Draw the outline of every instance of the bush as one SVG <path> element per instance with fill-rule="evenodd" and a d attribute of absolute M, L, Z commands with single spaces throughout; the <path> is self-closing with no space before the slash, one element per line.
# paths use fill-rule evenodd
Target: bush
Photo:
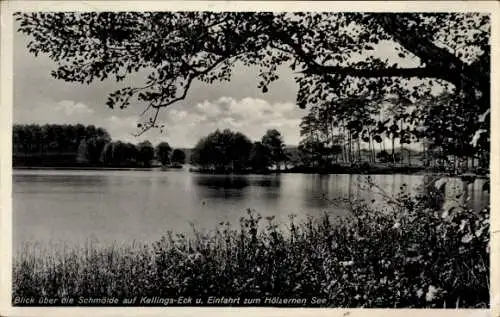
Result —
<path fill-rule="evenodd" d="M 287 227 L 279 227 L 271 216 L 264 220 L 250 209 L 241 220 L 239 229 L 234 228 L 228 223 L 220 223 L 215 230 L 205 233 L 194 230 L 192 234 L 168 234 L 152 245 L 112 246 L 98 247 L 90 244 L 80 249 L 53 250 L 40 253 L 37 247 L 25 249 L 15 260 L 13 272 L 13 296 L 37 296 L 41 294 L 51 296 L 176 296 L 230 296 L 257 297 L 261 296 L 304 297 L 316 296 L 330 299 L 327 305 L 337 307 L 489 307 L 489 208 L 477 212 L 458 206 L 449 206 L 439 209 L 433 207 L 430 196 L 412 197 L 402 194 L 381 210 L 363 202 L 348 202 L 352 215 L 335 222 L 325 214 L 322 218 L 298 221 L 292 216 Z"/>

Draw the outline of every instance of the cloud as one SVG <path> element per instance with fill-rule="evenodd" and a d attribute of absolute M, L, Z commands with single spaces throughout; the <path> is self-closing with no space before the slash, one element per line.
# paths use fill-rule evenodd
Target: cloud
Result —
<path fill-rule="evenodd" d="M 67 116 L 69 117 L 75 115 L 81 115 L 90 114 L 95 113 L 93 112 L 95 111 L 85 104 L 80 102 L 76 102 L 71 100 L 62 100 L 55 105 L 54 110 L 58 112 L 62 112 Z"/>
<path fill-rule="evenodd" d="M 47 124 L 45 123 L 60 124 L 74 124 L 78 123 L 87 124 L 96 124 L 96 118 L 94 110 L 86 104 L 81 102 L 77 102 L 70 100 L 60 100 L 60 101 L 49 99 L 45 100 L 38 100 L 24 107 L 14 107 L 13 110 L 14 122 L 27 124 L 32 123 Z"/>
<path fill-rule="evenodd" d="M 109 123 L 110 128 L 133 128 L 137 127 L 138 117 L 134 116 L 122 117 L 120 117 L 113 115 L 108 118 L 107 119 L 108 125 Z"/>
<path fill-rule="evenodd" d="M 299 109 L 293 102 L 270 102 L 263 99 L 246 97 L 241 99 L 237 99 L 229 97 L 222 97 L 213 101 L 205 100 L 188 109 L 166 109 L 166 135 L 169 143 L 181 146 L 194 146 L 200 138 L 207 135 L 215 130 L 228 128 L 234 131 L 242 132 L 254 141 L 261 139 L 267 129 L 277 128 L 282 134 L 287 144 L 299 144 L 299 124 L 301 119 L 308 111 Z"/>
<path fill-rule="evenodd" d="M 121 117 L 114 115 L 110 115 L 112 116 L 106 118 L 100 125 L 104 127 L 111 135 L 112 139 L 119 140 L 126 142 L 136 143 L 138 141 L 134 135 L 137 131 L 137 125 L 139 118 L 136 116 L 127 116 Z"/>
<path fill-rule="evenodd" d="M 290 144 L 298 144 L 300 138 L 299 131 L 299 124 L 301 119 L 308 111 L 301 109 L 292 102 L 274 102 L 258 98 L 247 97 L 239 99 L 225 96 L 214 100 L 204 100 L 189 106 L 174 108 L 174 107 L 162 110 L 159 117 L 159 123 L 166 125 L 162 133 L 157 129 L 152 129 L 138 137 L 134 134 L 138 132 L 137 123 L 144 119 L 139 117 L 132 108 L 127 112 L 119 112 L 108 110 L 106 114 L 102 109 L 89 107 L 86 103 L 68 100 L 56 101 L 38 101 L 33 109 L 19 108 L 15 109 L 16 123 L 48 123 L 71 124 L 79 123 L 86 124 L 92 124 L 106 129 L 114 140 L 136 143 L 145 140 L 149 140 L 154 144 L 164 141 L 169 142 L 174 147 L 193 147 L 199 139 L 218 129 L 226 128 L 244 133 L 253 141 L 260 140 L 268 129 L 277 129 L 283 136 L 285 143 Z"/>

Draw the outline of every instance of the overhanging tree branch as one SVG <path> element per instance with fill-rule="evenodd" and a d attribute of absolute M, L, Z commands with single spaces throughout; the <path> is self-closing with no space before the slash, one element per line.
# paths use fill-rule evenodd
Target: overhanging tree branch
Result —
<path fill-rule="evenodd" d="M 489 66 L 487 72 L 483 71 L 487 68 L 485 67 L 478 69 L 472 65 L 468 65 L 457 57 L 446 50 L 435 45 L 431 39 L 420 35 L 416 28 L 405 24 L 399 15 L 391 14 L 386 14 L 382 15 L 378 15 L 374 18 L 392 38 L 395 41 L 420 58 L 426 64 L 427 68 L 432 69 L 442 74 L 442 78 L 454 84 L 459 87 L 465 84 L 475 87 L 482 88 L 489 84 Z"/>
<path fill-rule="evenodd" d="M 300 72 L 307 75 L 296 78 L 301 86 L 297 99 L 300 106 L 323 98 L 330 93 L 349 95 L 347 77 L 364 79 L 389 77 L 402 78 L 437 78 L 451 83 L 470 97 L 471 106 L 480 103 L 485 108 L 489 107 L 489 30 L 472 38 L 466 46 L 480 49 L 482 53 L 470 55 L 476 62 L 469 64 L 436 43 L 433 31 L 445 24 L 458 21 L 464 34 L 480 25 L 489 27 L 489 18 L 483 15 L 480 22 L 468 22 L 459 14 L 452 14 L 451 20 L 432 20 L 432 14 L 377 13 L 365 14 L 340 13 L 320 15 L 316 13 L 290 14 L 262 13 L 157 13 L 123 15 L 119 13 L 94 17 L 90 14 L 76 16 L 70 13 L 46 14 L 20 14 L 15 18 L 21 23 L 18 30 L 32 37 L 28 48 L 33 54 L 47 53 L 51 59 L 63 65 L 55 77 L 66 81 L 88 83 L 114 75 L 119 82 L 126 74 L 145 69 L 158 69 L 160 78 L 149 80 L 146 87 L 122 89 L 111 95 L 110 108 L 119 103 L 127 104 L 131 94 L 148 89 L 137 97 L 149 104 L 144 113 L 166 107 L 187 97 L 192 80 L 199 78 L 210 83 L 229 79 L 232 65 L 228 64 L 218 72 L 210 72 L 220 62 L 232 60 L 243 54 L 242 62 L 246 65 L 257 66 L 264 75 L 262 81 L 268 83 L 278 77 L 276 65 L 293 60 L 292 68 L 295 72 L 296 60 L 300 65 Z M 372 57 L 357 63 L 354 55 L 370 50 L 381 41 L 391 41 L 402 47 L 421 60 L 420 67 L 402 68 Z M 358 91 L 364 89 L 379 91 L 378 84 L 399 87 L 405 84 L 397 80 L 382 81 L 369 87 L 353 87 Z M 363 28 L 363 33 L 353 32 L 351 23 Z M 450 39 L 450 43 L 444 43 L 444 47 L 452 47 L 456 39 Z M 177 82 L 177 87 L 166 85 L 165 81 Z M 324 91 L 328 86 L 337 86 L 338 90 Z M 316 76 L 321 77 L 321 83 L 316 82 Z M 327 60 L 339 62 L 331 65 Z"/>
<path fill-rule="evenodd" d="M 178 97 L 174 98 L 167 102 L 159 105 L 154 105 L 150 104 L 143 113 L 143 114 L 152 106 L 155 110 L 155 115 L 142 129 L 136 136 L 140 136 L 150 129 L 155 126 L 158 116 L 160 109 L 167 107 L 177 102 L 185 99 L 189 90 L 193 80 L 198 77 L 202 75 L 207 74 L 218 66 L 225 61 L 229 59 L 235 58 L 243 53 L 232 56 L 228 53 L 216 60 L 213 64 L 202 71 L 194 70 L 192 67 L 190 73 L 187 77 L 187 82 L 183 89 L 183 93 Z"/>
<path fill-rule="evenodd" d="M 293 50 L 307 66 L 307 68 L 301 72 L 310 75 L 314 74 L 323 76 L 328 74 L 346 76 L 369 78 L 394 77 L 413 78 L 411 77 L 426 78 L 430 77 L 437 78 L 446 79 L 446 75 L 441 72 L 437 69 L 429 67 L 405 68 L 389 67 L 391 68 L 361 68 L 323 65 L 318 63 L 312 54 L 305 53 L 300 44 L 294 42 L 289 36 L 276 32 L 282 41 L 293 49 Z"/>
<path fill-rule="evenodd" d="M 444 77 L 435 69 L 428 67 L 406 68 L 391 68 L 369 69 L 362 69 L 351 67 L 325 66 L 316 63 L 307 65 L 309 66 L 302 72 L 308 74 L 333 74 L 346 76 L 370 78 L 391 77 L 401 77 L 406 78 L 417 77 L 422 78 L 431 77 L 440 78 Z"/>

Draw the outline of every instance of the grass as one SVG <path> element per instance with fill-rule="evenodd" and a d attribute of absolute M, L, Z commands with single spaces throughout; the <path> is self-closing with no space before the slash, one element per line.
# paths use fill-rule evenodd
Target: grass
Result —
<path fill-rule="evenodd" d="M 285 227 L 278 226 L 272 218 L 263 219 L 253 211 L 249 210 L 236 229 L 227 223 L 221 223 L 212 231 L 203 233 L 193 228 L 193 232 L 181 234 L 168 233 L 154 244 L 106 245 L 88 244 L 79 248 L 54 248 L 44 251 L 34 245 L 28 246 L 14 259 L 13 278 L 13 296 L 114 296 L 118 297 L 143 296 L 191 296 L 195 297 L 212 296 L 254 297 L 279 296 L 283 298 L 318 297 L 327 299 L 327 305 L 335 307 L 383 307 L 484 308 L 489 306 L 489 208 L 475 212 L 457 205 L 436 207 L 435 196 L 415 197 L 400 195 L 381 210 L 362 202 L 348 202 L 352 216 L 334 222 L 326 215 L 318 219 L 297 221 L 293 216 Z"/>

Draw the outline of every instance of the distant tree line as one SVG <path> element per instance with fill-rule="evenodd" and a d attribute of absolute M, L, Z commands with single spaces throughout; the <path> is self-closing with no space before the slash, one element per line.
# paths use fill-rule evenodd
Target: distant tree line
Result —
<path fill-rule="evenodd" d="M 226 173 L 228 172 L 261 171 L 266 171 L 272 168 L 280 169 L 282 163 L 286 161 L 285 146 L 282 136 L 279 131 L 272 129 L 267 131 L 260 141 L 253 142 L 246 136 L 240 132 L 234 132 L 228 129 L 224 129 L 223 131 L 217 130 L 205 137 L 200 139 L 194 148 L 190 159 L 190 163 L 200 168 L 200 170 Z"/>
<path fill-rule="evenodd" d="M 155 147 L 148 141 L 144 141 L 137 144 L 112 140 L 108 132 L 103 128 L 92 125 L 85 126 L 81 124 L 71 125 L 47 124 L 43 125 L 33 124 L 14 124 L 13 129 L 13 166 L 107 166 L 111 167 L 130 166 L 136 166 L 149 167 L 156 158 L 162 165 L 179 164 L 185 164 L 185 152 L 180 149 L 173 150 L 167 142 L 162 142 Z"/>
<path fill-rule="evenodd" d="M 372 163 L 398 163 L 410 165 L 417 154 L 424 167 L 438 167 L 455 172 L 476 168 L 489 169 L 489 137 L 485 126 L 489 120 L 489 111 L 482 116 L 477 105 L 468 100 L 466 95 L 442 94 L 412 101 L 407 96 L 395 94 L 374 99 L 361 95 L 339 100 L 321 102 L 311 107 L 308 114 L 304 116 L 300 124 L 301 140 L 299 146 L 301 157 L 301 164 L 316 167 L 327 167 L 332 164 L 339 163 L 346 165 L 358 164 L 363 162 Z M 390 148 L 386 148 L 385 140 L 390 142 Z M 397 153 L 396 143 L 399 148 Z"/>
<path fill-rule="evenodd" d="M 487 170 L 489 162 L 489 140 L 480 138 L 470 143 L 470 135 L 477 128 L 472 124 L 467 123 L 467 113 L 441 111 L 444 105 L 452 103 L 451 96 L 443 95 L 432 100 L 441 106 L 428 106 L 427 112 L 418 117 L 405 106 L 401 108 L 401 114 L 393 109 L 385 111 L 394 115 L 376 118 L 373 111 L 361 116 L 363 109 L 370 109 L 368 101 L 364 105 L 361 98 L 357 100 L 357 108 L 352 105 L 342 111 L 342 104 L 337 104 L 333 107 L 321 106 L 312 107 L 300 124 L 302 138 L 298 148 L 287 148 L 279 131 L 275 129 L 268 130 L 259 141 L 252 142 L 245 134 L 227 129 L 215 131 L 200 139 L 192 151 L 188 161 L 202 171 L 226 173 L 231 172 L 265 172 L 280 169 L 309 172 L 359 172 L 360 167 L 374 169 L 373 163 L 402 163 L 406 166 L 410 166 L 412 157 L 418 161 L 421 168 L 428 168 L 434 165 L 447 166 L 457 172 L 461 168 L 477 167 Z M 154 160 L 165 166 L 178 166 L 186 162 L 186 153 L 180 149 L 174 149 L 166 142 L 161 142 L 155 147 L 148 140 L 136 144 L 113 140 L 105 129 L 91 125 L 30 124 L 26 125 L 16 124 L 13 128 L 13 166 L 92 166 L 115 167 L 150 167 Z M 407 149 L 405 158 L 402 145 L 420 141 L 421 151 Z M 443 116 L 452 117 L 447 119 L 458 121 L 457 125 L 443 126 Z M 392 141 L 390 150 L 386 149 L 382 137 Z M 399 152 L 396 151 L 395 143 L 396 137 L 400 146 Z M 380 145 L 377 152 L 375 144 Z"/>
<path fill-rule="evenodd" d="M 372 153 L 365 149 L 359 151 L 363 157 L 363 164 L 347 166 L 341 162 L 348 162 L 343 155 L 344 145 L 337 144 L 329 145 L 322 131 L 318 126 L 310 126 L 312 137 L 303 139 L 298 147 L 286 147 L 281 134 L 277 129 L 268 129 L 260 140 L 253 142 L 243 133 L 227 129 L 214 131 L 205 137 L 201 138 L 193 149 L 190 158 L 190 164 L 197 166 L 197 171 L 217 173 L 250 172 L 268 172 L 272 170 L 279 171 L 284 167 L 285 171 L 302 172 L 312 172 L 359 173 L 368 168 L 365 172 L 373 171 L 388 172 L 395 171 L 394 167 L 385 167 L 379 168 L 368 165 Z M 400 153 L 391 154 L 384 150 L 376 152 L 376 161 L 385 163 L 402 160 Z M 354 157 L 354 152 L 347 157 Z M 335 136 L 333 140 L 337 140 L 339 136 Z M 404 167 L 399 166 L 398 172 Z M 307 115 L 304 120 L 308 119 Z"/>

